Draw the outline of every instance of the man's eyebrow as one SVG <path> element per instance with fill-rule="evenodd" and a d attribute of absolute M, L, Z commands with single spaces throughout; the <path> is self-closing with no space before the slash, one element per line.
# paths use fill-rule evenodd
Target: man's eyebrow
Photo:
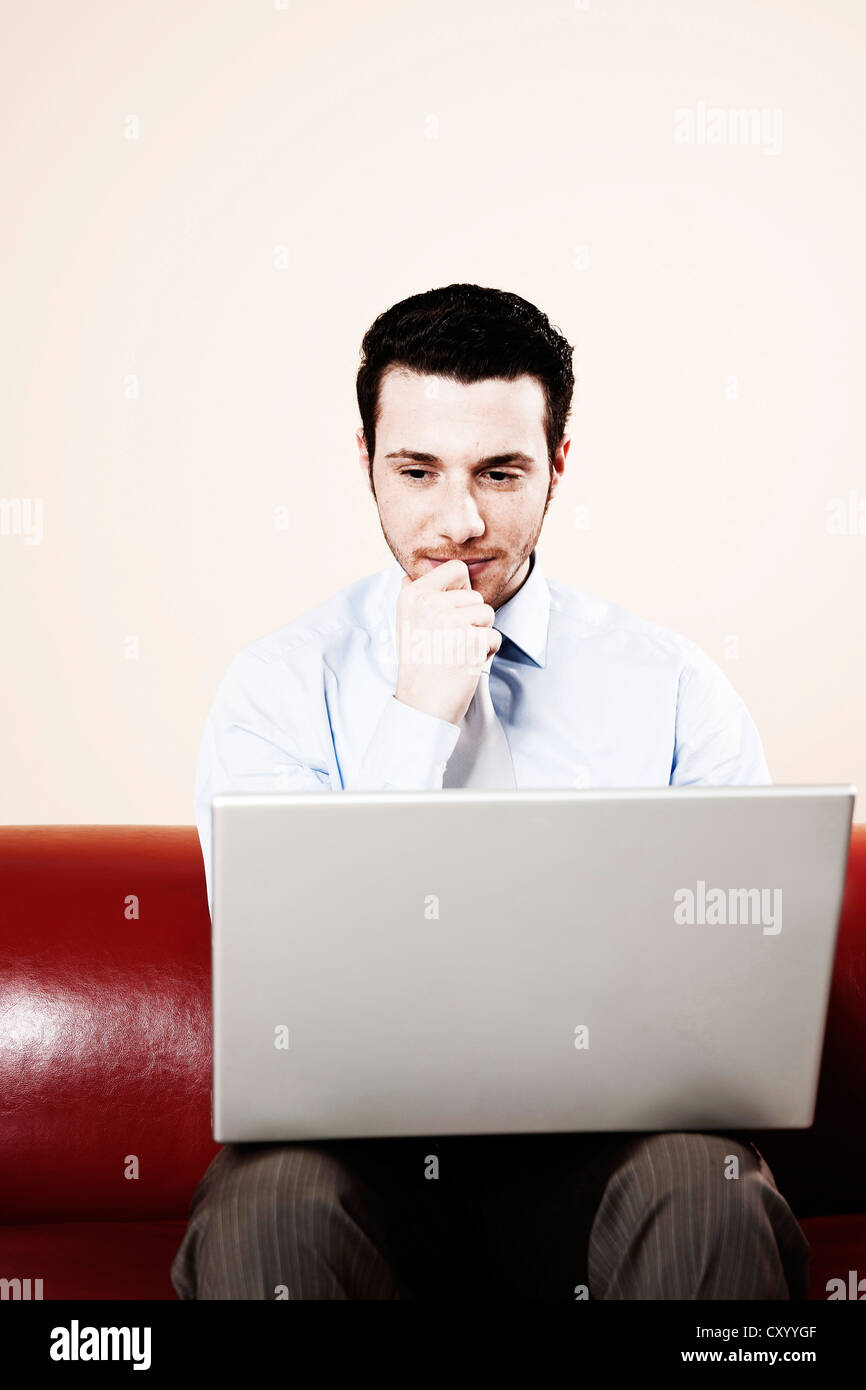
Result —
<path fill-rule="evenodd" d="M 489 467 L 515 463 L 530 465 L 535 464 L 535 458 L 519 451 L 495 455 L 476 460 L 476 466 L 484 466 Z M 441 464 L 442 460 L 433 454 L 407 449 L 402 449 L 385 455 L 386 459 L 412 460 L 419 463 L 436 464 Z"/>

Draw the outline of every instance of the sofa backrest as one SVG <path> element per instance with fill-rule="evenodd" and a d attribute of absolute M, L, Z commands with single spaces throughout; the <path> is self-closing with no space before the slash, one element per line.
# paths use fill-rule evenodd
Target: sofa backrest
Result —
<path fill-rule="evenodd" d="M 0 828 L 0 1222 L 185 1216 L 193 1189 L 217 1150 L 210 1129 L 211 1043 L 210 921 L 198 835 L 194 827 L 25 826 Z M 753 1133 L 798 1217 L 866 1209 L 866 824 L 853 830 L 815 1126 L 809 1131 Z"/>
<path fill-rule="evenodd" d="M 751 1132 L 772 1169 L 778 1185 L 798 1216 L 866 1213 L 866 824 L 853 825 L 814 1123 L 810 1130 Z"/>
<path fill-rule="evenodd" d="M 210 1131 L 211 1042 L 210 925 L 201 852 L 195 827 L 0 826 L 0 1221 L 11 1224 L 56 1219 L 170 1217 L 185 1216 L 193 1188 L 217 1150 Z"/>

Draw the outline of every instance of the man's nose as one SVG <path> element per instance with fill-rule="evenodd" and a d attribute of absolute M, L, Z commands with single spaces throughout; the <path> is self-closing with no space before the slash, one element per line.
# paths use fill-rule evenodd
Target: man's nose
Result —
<path fill-rule="evenodd" d="M 471 491 L 464 487 L 459 487 L 449 492 L 438 512 L 437 520 L 440 534 L 459 544 L 468 538 L 483 535 L 485 528 L 485 524 Z"/>

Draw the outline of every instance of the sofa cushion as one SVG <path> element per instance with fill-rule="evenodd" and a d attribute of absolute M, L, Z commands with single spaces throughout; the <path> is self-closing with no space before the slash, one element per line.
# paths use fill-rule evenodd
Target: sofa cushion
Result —
<path fill-rule="evenodd" d="M 37 1292 L 34 1279 L 42 1279 L 42 1296 L 45 1301 L 64 1299 L 123 1300 L 166 1300 L 177 1299 L 168 1273 L 188 1223 L 183 1219 L 133 1221 L 54 1223 L 0 1227 L 0 1277 L 31 1280 L 31 1297 Z"/>
<path fill-rule="evenodd" d="M 866 1279 L 866 1214 L 852 1214 L 801 1219 L 799 1223 L 810 1244 L 809 1299 L 828 1300 L 827 1284 L 829 1280 L 842 1278 L 848 1286 L 850 1271 L 858 1271 L 858 1279 Z M 866 1285 L 860 1296 L 866 1301 Z"/>

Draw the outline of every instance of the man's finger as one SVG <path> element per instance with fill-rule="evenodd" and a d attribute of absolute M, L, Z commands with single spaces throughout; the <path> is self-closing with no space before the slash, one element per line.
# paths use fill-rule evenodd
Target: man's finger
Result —
<path fill-rule="evenodd" d="M 471 588 L 471 583 L 468 566 L 463 561 L 453 560 L 437 565 L 429 572 L 421 576 L 414 582 L 419 586 L 436 591 L 442 591 L 453 589 Z"/>

